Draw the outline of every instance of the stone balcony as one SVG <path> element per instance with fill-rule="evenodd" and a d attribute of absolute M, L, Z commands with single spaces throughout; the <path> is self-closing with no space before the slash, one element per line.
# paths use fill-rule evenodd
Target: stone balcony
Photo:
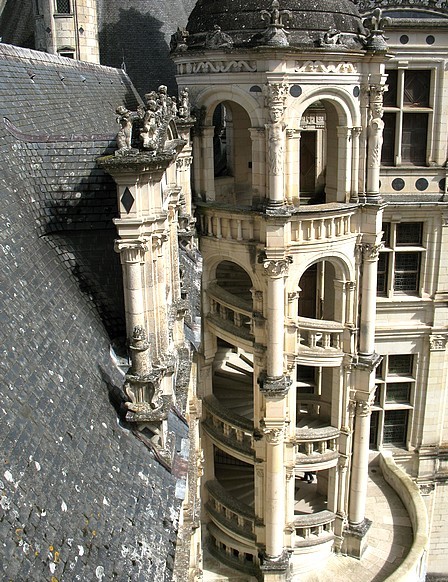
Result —
<path fill-rule="evenodd" d="M 285 244 L 292 248 L 323 244 L 352 238 L 356 232 L 357 226 L 353 218 L 356 212 L 356 205 L 331 203 L 325 204 L 302 206 L 298 208 L 287 208 L 286 215 L 291 225 L 290 234 L 290 240 L 285 240 Z M 210 239 L 240 243 L 265 242 L 265 233 L 263 223 L 263 212 L 249 208 L 240 210 L 235 208 L 221 205 L 200 203 L 199 206 L 201 235 Z"/>
<path fill-rule="evenodd" d="M 339 456 L 338 447 L 340 431 L 326 423 L 315 419 L 312 423 L 308 420 L 299 421 L 294 441 L 296 447 L 295 462 L 295 471 L 317 471 L 326 469 L 336 465 Z"/>
<path fill-rule="evenodd" d="M 346 329 L 344 325 L 335 321 L 298 317 L 296 318 L 288 318 L 286 325 L 287 334 L 286 341 L 286 349 L 287 353 L 294 354 L 296 362 L 303 365 L 337 366 L 341 364 L 344 350 L 345 333 Z"/>

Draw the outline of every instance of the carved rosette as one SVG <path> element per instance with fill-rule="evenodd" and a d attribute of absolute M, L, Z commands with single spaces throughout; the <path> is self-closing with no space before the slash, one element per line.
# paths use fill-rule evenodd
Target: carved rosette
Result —
<path fill-rule="evenodd" d="M 445 351 L 448 339 L 447 336 L 435 334 L 429 337 L 430 347 L 430 351 Z"/>

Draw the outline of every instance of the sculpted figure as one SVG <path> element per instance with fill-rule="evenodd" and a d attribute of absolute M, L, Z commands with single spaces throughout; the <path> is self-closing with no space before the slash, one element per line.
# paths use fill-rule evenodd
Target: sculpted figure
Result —
<path fill-rule="evenodd" d="M 157 148 L 156 137 L 158 125 L 158 115 L 157 117 L 158 106 L 155 100 L 151 99 L 147 101 L 147 108 L 143 115 L 142 128 L 140 132 L 140 137 L 142 141 L 142 145 L 144 149 L 154 150 Z"/>
<path fill-rule="evenodd" d="M 283 117 L 283 105 L 273 105 L 269 111 L 272 123 L 267 125 L 269 145 L 269 169 L 272 174 L 279 175 L 283 172 L 284 138 L 283 134 L 285 129 L 285 125 L 282 121 Z"/>
<path fill-rule="evenodd" d="M 369 167 L 377 167 L 380 163 L 381 152 L 383 140 L 384 121 L 382 120 L 383 112 L 381 103 L 376 103 L 374 102 L 371 107 L 371 118 L 368 131 L 369 139 L 369 156 L 368 163 Z"/>
<path fill-rule="evenodd" d="M 205 44 L 206 48 L 214 49 L 225 48 L 233 48 L 233 40 L 231 36 L 223 32 L 222 31 L 220 26 L 215 24 L 213 32 L 207 33 Z"/>
<path fill-rule="evenodd" d="M 120 125 L 120 129 L 116 137 L 117 146 L 119 152 L 124 152 L 124 151 L 132 149 L 131 143 L 132 141 L 132 127 L 135 114 L 131 112 L 122 105 L 116 108 L 117 121 Z"/>
<path fill-rule="evenodd" d="M 184 88 L 180 93 L 180 97 L 179 108 L 178 113 L 180 118 L 186 118 L 190 117 L 190 111 L 189 90 L 188 88 Z"/>

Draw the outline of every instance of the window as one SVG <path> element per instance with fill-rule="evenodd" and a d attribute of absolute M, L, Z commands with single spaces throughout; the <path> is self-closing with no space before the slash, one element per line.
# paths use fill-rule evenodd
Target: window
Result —
<path fill-rule="evenodd" d="M 388 76 L 387 84 L 389 89 L 384 95 L 384 141 L 382 153 L 382 164 L 386 166 L 405 165 L 427 165 L 427 139 L 430 116 L 432 112 L 431 93 L 431 70 L 387 70 Z"/>
<path fill-rule="evenodd" d="M 370 430 L 370 448 L 377 448 L 381 446 L 391 446 L 402 447 L 406 446 L 409 420 L 413 408 L 412 404 L 414 396 L 415 388 L 414 354 L 394 354 L 383 357 L 383 361 L 376 371 L 376 387 L 375 400 L 372 411 Z"/>
<path fill-rule="evenodd" d="M 423 241 L 423 222 L 403 222 L 401 223 L 383 223 L 383 239 L 384 247 L 379 256 L 377 283 L 377 295 L 385 297 L 399 294 L 406 295 L 419 295 L 420 289 L 420 274 L 424 254 Z"/>
<path fill-rule="evenodd" d="M 70 0 L 56 0 L 56 9 L 57 13 L 62 14 L 69 14 L 71 13 L 71 9 Z"/>

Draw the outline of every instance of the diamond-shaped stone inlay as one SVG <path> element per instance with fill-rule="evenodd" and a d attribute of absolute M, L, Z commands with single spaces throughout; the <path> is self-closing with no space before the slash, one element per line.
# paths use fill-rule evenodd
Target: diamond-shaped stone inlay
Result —
<path fill-rule="evenodd" d="M 129 213 L 133 205 L 135 200 L 132 194 L 127 186 L 121 198 L 121 202 L 125 209 L 127 213 Z"/>

